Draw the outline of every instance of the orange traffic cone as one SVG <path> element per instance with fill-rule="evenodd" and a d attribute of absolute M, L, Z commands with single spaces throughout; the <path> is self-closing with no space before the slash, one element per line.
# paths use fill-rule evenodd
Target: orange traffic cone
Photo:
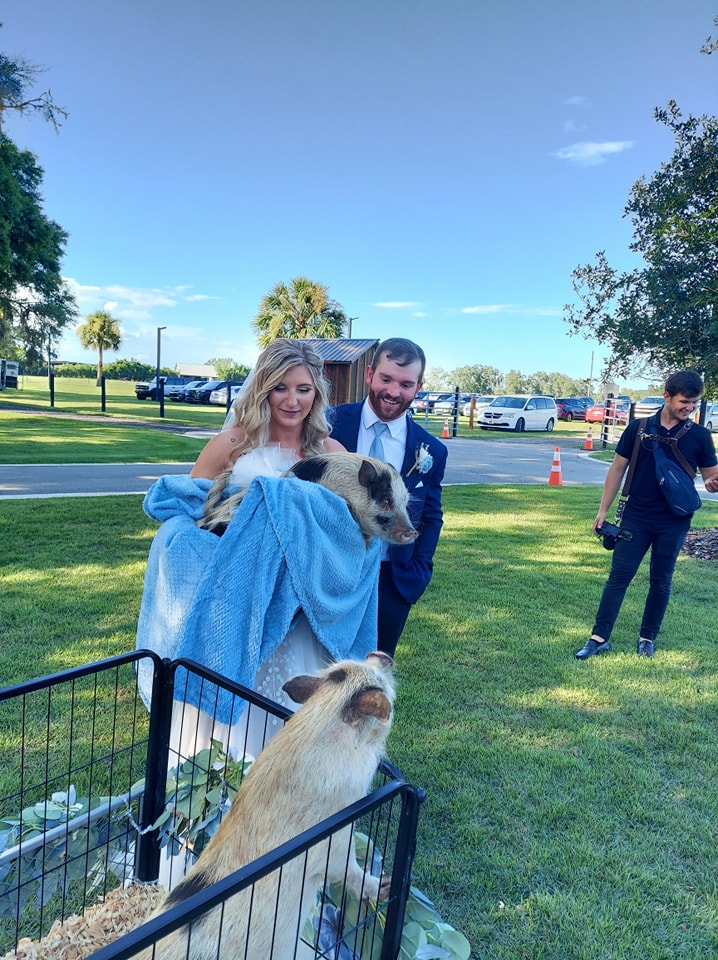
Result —
<path fill-rule="evenodd" d="M 589 428 L 586 439 L 583 449 L 589 451 L 593 451 L 593 447 L 592 428 Z"/>
<path fill-rule="evenodd" d="M 443 430 L 441 436 L 442 439 L 447 439 L 450 437 L 449 430 L 449 422 L 447 417 L 444 422 Z"/>
<path fill-rule="evenodd" d="M 560 460 L 560 448 L 556 445 L 548 484 L 551 486 L 562 486 L 563 483 L 562 478 L 562 474 Z"/>

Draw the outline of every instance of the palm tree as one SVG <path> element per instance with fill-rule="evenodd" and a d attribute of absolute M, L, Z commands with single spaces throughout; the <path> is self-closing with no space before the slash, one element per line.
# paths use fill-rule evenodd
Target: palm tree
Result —
<path fill-rule="evenodd" d="M 251 323 L 258 335 L 258 343 L 263 349 L 277 338 L 316 338 L 331 339 L 341 337 L 348 320 L 340 304 L 328 296 L 328 287 L 305 277 L 296 277 L 288 284 L 279 282 L 262 298 L 257 315 Z"/>
<path fill-rule="evenodd" d="M 84 349 L 95 349 L 99 351 L 99 356 L 97 368 L 97 385 L 101 386 L 103 371 L 103 351 L 108 350 L 115 351 L 119 349 L 121 338 L 118 323 L 107 311 L 99 310 L 91 314 L 86 318 L 86 322 L 78 327 L 76 331 Z"/>

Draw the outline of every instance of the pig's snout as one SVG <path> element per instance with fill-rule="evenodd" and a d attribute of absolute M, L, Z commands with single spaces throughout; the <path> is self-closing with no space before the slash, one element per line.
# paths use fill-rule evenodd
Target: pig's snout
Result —
<path fill-rule="evenodd" d="M 402 527 L 395 532 L 395 535 L 397 542 L 405 544 L 411 543 L 418 537 L 418 531 L 412 527 L 409 529 Z"/>
<path fill-rule="evenodd" d="M 404 522 L 398 516 L 377 516 L 378 526 L 381 530 L 381 536 L 385 539 L 397 544 L 410 544 L 417 538 L 418 532 L 408 521 Z"/>

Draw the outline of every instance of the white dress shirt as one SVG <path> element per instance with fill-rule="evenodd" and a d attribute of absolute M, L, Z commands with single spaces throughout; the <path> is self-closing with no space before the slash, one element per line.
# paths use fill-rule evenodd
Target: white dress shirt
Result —
<path fill-rule="evenodd" d="M 384 449 L 385 461 L 394 466 L 397 471 L 401 472 L 405 454 L 407 428 L 406 424 L 406 412 L 400 418 L 386 422 L 388 430 L 382 437 L 382 442 Z M 361 412 L 360 427 L 357 443 L 357 452 L 368 457 L 370 447 L 375 435 L 373 429 L 373 425 L 380 420 L 366 399 Z"/>
<path fill-rule="evenodd" d="M 384 453 L 384 460 L 392 465 L 400 473 L 404 462 L 407 429 L 406 424 L 406 412 L 401 417 L 391 421 L 385 422 L 388 429 L 381 437 Z M 375 436 L 373 425 L 380 420 L 369 403 L 367 398 L 362 409 L 359 434 L 357 441 L 357 452 L 368 457 L 370 446 Z M 382 545 L 382 561 L 387 561 L 389 557 L 389 544 L 385 541 Z"/>

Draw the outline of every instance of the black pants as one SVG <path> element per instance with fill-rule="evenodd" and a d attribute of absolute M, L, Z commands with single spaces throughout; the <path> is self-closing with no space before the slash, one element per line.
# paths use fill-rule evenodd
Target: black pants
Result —
<path fill-rule="evenodd" d="M 647 552 L 651 550 L 649 573 L 649 588 L 640 629 L 640 638 L 655 641 L 661 626 L 671 593 L 672 580 L 676 562 L 690 525 L 690 518 L 681 519 L 673 518 L 657 525 L 628 516 L 623 519 L 623 526 L 633 533 L 633 540 L 618 540 L 613 554 L 610 575 L 605 585 L 592 632 L 604 640 L 610 637 L 627 589 Z"/>
<path fill-rule="evenodd" d="M 383 561 L 380 566 L 380 572 L 378 596 L 378 649 L 393 657 L 400 637 L 412 606 L 401 595 L 396 588 L 392 577 L 390 561 Z"/>

